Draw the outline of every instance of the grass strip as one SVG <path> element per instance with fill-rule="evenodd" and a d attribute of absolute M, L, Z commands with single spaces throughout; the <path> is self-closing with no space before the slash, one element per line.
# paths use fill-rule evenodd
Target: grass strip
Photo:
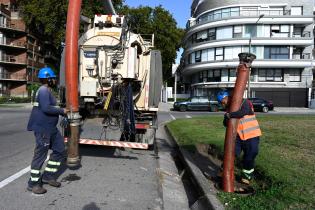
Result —
<path fill-rule="evenodd" d="M 315 209 L 315 122 L 315 116 L 308 115 L 298 116 L 266 115 L 257 115 L 263 134 L 261 138 L 259 155 L 256 159 L 256 170 L 258 175 L 253 185 L 256 191 L 255 195 L 247 197 L 237 196 L 236 194 L 224 193 L 219 194 L 220 199 L 227 204 L 227 209 Z M 189 119 L 181 119 L 170 122 L 167 126 L 176 137 L 180 146 L 190 150 L 194 150 L 197 143 L 202 143 L 216 145 L 219 154 L 223 155 L 225 129 L 222 124 L 223 116 L 209 116 Z"/>

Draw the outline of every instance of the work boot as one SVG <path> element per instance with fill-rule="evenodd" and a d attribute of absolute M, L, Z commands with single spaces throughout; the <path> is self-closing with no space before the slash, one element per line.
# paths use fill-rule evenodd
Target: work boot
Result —
<path fill-rule="evenodd" d="M 30 191 L 35 194 L 44 194 L 48 191 L 46 189 L 39 185 L 35 185 L 32 187 L 28 186 L 27 189 L 29 191 Z"/>
<path fill-rule="evenodd" d="M 254 169 L 248 170 L 243 169 L 242 171 L 242 175 L 241 182 L 245 184 L 249 185 L 253 177 Z"/>
<path fill-rule="evenodd" d="M 43 178 L 42 182 L 45 183 L 49 184 L 51 186 L 58 188 L 61 186 L 61 183 L 55 180 L 44 180 Z"/>

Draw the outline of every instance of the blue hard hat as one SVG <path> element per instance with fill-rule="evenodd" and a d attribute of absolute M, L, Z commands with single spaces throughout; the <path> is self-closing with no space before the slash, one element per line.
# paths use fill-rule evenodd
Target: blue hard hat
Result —
<path fill-rule="evenodd" d="M 45 68 L 41 68 L 38 74 L 38 78 L 42 79 L 47 78 L 56 78 L 56 76 L 53 70 L 49 67 L 43 67 Z"/>
<path fill-rule="evenodd" d="M 229 95 L 228 91 L 220 91 L 217 95 L 217 99 L 220 104 L 224 98 L 228 96 L 229 96 Z"/>

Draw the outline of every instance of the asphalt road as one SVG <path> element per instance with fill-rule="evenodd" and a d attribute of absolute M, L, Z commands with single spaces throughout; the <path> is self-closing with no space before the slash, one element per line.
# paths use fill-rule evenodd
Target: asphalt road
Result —
<path fill-rule="evenodd" d="M 154 151 L 128 150 L 122 150 L 115 148 L 88 146 L 80 146 L 82 167 L 76 170 L 72 170 L 65 168 L 59 179 L 62 183 L 62 187 L 58 189 L 45 185 L 48 191 L 45 195 L 40 196 L 32 194 L 26 190 L 26 184 L 29 177 L 28 167 L 32 158 L 34 146 L 34 138 L 32 132 L 26 132 L 26 126 L 30 109 L 20 108 L 0 108 L 0 210 L 12 210 L 21 209 L 25 210 L 42 209 L 81 209 L 85 210 L 90 209 L 133 209 L 137 210 L 146 209 L 162 209 L 162 203 L 156 170 L 157 166 L 157 157 Z M 22 176 L 13 178 L 7 185 L 1 187 L 1 184 L 11 176 L 16 174 L 22 172 Z"/>

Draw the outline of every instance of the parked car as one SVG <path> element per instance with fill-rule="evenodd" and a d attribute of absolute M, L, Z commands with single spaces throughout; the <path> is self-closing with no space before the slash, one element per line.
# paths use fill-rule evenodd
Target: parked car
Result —
<path fill-rule="evenodd" d="M 274 109 L 274 106 L 272 101 L 268 101 L 262 98 L 249 98 L 249 99 L 252 103 L 255 111 L 261 111 L 266 113 L 267 112 Z"/>
<path fill-rule="evenodd" d="M 218 102 L 216 101 L 211 100 L 207 97 L 201 96 L 194 96 L 196 97 L 192 97 L 185 101 L 179 102 L 175 102 L 173 106 L 174 110 L 177 110 L 183 112 L 189 110 L 198 111 L 196 110 L 214 111 L 218 111 Z"/>

